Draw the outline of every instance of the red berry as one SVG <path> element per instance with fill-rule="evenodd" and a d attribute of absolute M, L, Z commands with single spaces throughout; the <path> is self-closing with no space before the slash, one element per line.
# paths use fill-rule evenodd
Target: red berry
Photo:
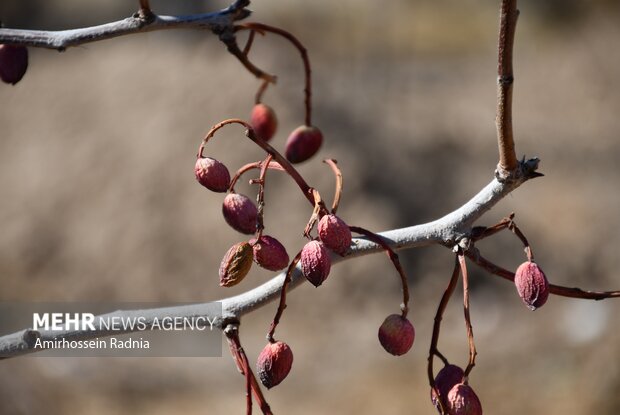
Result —
<path fill-rule="evenodd" d="M 348 251 L 352 240 L 351 232 L 347 224 L 337 216 L 333 214 L 329 214 L 322 217 L 318 225 L 318 233 L 321 240 L 328 248 L 342 256 Z"/>
<path fill-rule="evenodd" d="M 450 415 L 482 415 L 482 407 L 478 397 L 470 386 L 464 383 L 458 383 L 452 388 L 448 394 L 448 410 Z"/>
<path fill-rule="evenodd" d="M 261 267 L 271 271 L 278 271 L 286 267 L 289 262 L 289 257 L 284 246 L 276 239 L 270 236 L 264 235 L 258 240 L 254 239 L 250 240 L 250 244 L 253 245 L 254 261 Z"/>
<path fill-rule="evenodd" d="M 460 383 L 463 381 L 464 371 L 458 366 L 449 364 L 446 365 L 440 370 L 435 378 L 435 385 L 444 408 L 448 407 L 447 397 L 450 391 L 455 385 Z M 439 403 L 437 395 L 433 389 L 431 389 L 431 399 L 434 405 L 439 408 Z"/>
<path fill-rule="evenodd" d="M 287 139 L 285 153 L 287 159 L 292 163 L 300 163 L 312 157 L 319 149 L 323 140 L 323 136 L 321 132 L 318 128 L 304 125 L 297 128 L 293 131 Z"/>
<path fill-rule="evenodd" d="M 309 242 L 302 248 L 300 261 L 302 273 L 306 279 L 312 283 L 316 287 L 320 286 L 328 276 L 331 268 L 331 260 L 328 252 L 323 243 L 315 240 Z"/>
<path fill-rule="evenodd" d="M 515 273 L 515 277 L 514 281 L 519 295 L 526 305 L 532 310 L 534 310 L 544 305 L 548 298 L 549 292 L 549 286 L 547 278 L 541 268 L 535 262 L 525 262 L 518 267 Z"/>
<path fill-rule="evenodd" d="M 225 197 L 222 208 L 223 215 L 227 223 L 234 229 L 244 234 L 253 234 L 256 229 L 256 222 L 258 213 L 257 208 L 253 202 L 245 195 L 234 193 L 230 193 Z"/>
<path fill-rule="evenodd" d="M 252 264 L 252 248 L 248 242 L 241 242 L 232 246 L 226 253 L 221 262 L 219 270 L 220 284 L 221 286 L 228 287 L 238 284 L 248 273 Z"/>
<path fill-rule="evenodd" d="M 207 157 L 202 159 L 202 157 L 197 159 L 195 166 L 195 176 L 199 183 L 208 189 L 215 192 L 227 192 L 230 182 L 230 175 L 228 170 L 224 164 L 212 158 Z"/>
<path fill-rule="evenodd" d="M 293 359 L 293 354 L 289 346 L 285 342 L 279 341 L 267 344 L 260 354 L 257 361 L 257 372 L 263 385 L 269 389 L 277 385 L 283 381 L 291 370 Z"/>
<path fill-rule="evenodd" d="M 409 351 L 413 344 L 415 336 L 415 331 L 413 326 L 408 319 L 398 314 L 392 314 L 387 317 L 379 328 L 378 335 L 380 343 L 387 352 L 393 355 L 398 356 L 405 354 Z"/>
<path fill-rule="evenodd" d="M 274 135 L 277 129 L 277 119 L 275 113 L 272 108 L 264 104 L 260 103 L 254 106 L 251 113 L 250 123 L 256 135 L 265 141 L 269 141 Z"/>
<path fill-rule="evenodd" d="M 0 78 L 3 82 L 14 85 L 22 79 L 28 67 L 28 51 L 26 47 L 0 44 Z"/>

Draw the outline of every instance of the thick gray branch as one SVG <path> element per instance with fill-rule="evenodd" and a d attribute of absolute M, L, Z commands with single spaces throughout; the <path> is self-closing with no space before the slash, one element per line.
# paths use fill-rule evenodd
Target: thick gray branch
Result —
<path fill-rule="evenodd" d="M 251 12 L 244 8 L 249 4 L 249 0 L 239 0 L 225 9 L 217 12 L 184 16 L 175 16 L 143 15 L 139 13 L 120 21 L 85 28 L 57 31 L 26 30 L 14 29 L 0 29 L 0 44 L 18 44 L 26 46 L 63 50 L 69 47 L 131 34 L 167 29 L 182 28 L 205 29 L 219 33 L 232 27 L 234 21 L 247 17 Z"/>
<path fill-rule="evenodd" d="M 428 223 L 379 233 L 395 249 L 406 249 L 435 244 L 451 246 L 460 242 L 468 233 L 475 222 L 498 202 L 528 179 L 537 176 L 535 172 L 539 161 L 534 159 L 521 164 L 521 174 L 515 179 L 508 182 L 495 179 L 464 205 L 439 219 Z M 249 313 L 277 298 L 285 275 L 282 273 L 263 284 L 242 294 L 221 300 L 223 313 L 222 319 L 215 324 L 222 329 L 227 323 L 237 321 L 245 314 Z M 120 334 L 118 331 L 66 331 L 53 333 L 26 329 L 0 338 L 0 356 L 13 357 L 38 351 L 33 349 L 34 343 L 39 336 L 43 340 L 65 339 L 70 340 L 84 340 Z M 126 318 L 139 315 L 152 319 L 162 319 L 166 317 L 191 317 L 202 316 L 212 319 L 217 316 L 209 315 L 205 306 L 200 304 L 138 311 L 134 310 L 126 311 L 120 310 L 106 315 L 106 317 L 116 316 Z M 349 253 L 344 257 L 336 256 L 332 257 L 332 265 L 360 256 L 381 251 L 381 247 L 365 238 L 355 238 Z M 292 281 L 288 289 L 293 289 L 304 281 L 299 268 L 292 274 Z"/>

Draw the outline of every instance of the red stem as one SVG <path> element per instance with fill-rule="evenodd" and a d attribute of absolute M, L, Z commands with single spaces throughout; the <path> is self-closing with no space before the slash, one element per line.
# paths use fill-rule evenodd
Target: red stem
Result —
<path fill-rule="evenodd" d="M 291 275 L 295 268 L 301 257 L 301 250 L 295 257 L 288 267 L 282 287 L 280 291 L 280 301 L 276 313 L 270 326 L 270 329 L 267 335 L 267 339 L 271 344 L 275 341 L 273 337 L 277 326 L 279 323 L 285 308 L 286 308 L 286 298 L 287 288 L 291 280 Z"/>
<path fill-rule="evenodd" d="M 336 181 L 334 199 L 332 205 L 331 213 L 336 214 L 337 209 L 338 209 L 343 189 L 343 177 L 341 171 L 337 165 L 337 161 L 332 159 L 325 159 L 324 163 L 328 164 L 332 170 L 335 176 Z"/>
<path fill-rule="evenodd" d="M 468 276 L 465 258 L 463 254 L 459 252 L 458 259 L 463 278 L 463 295 L 464 315 L 469 347 L 469 359 L 468 364 L 464 373 L 465 380 L 475 365 L 475 359 L 477 354 L 474 341 L 473 329 L 471 323 L 469 304 L 469 285 Z"/>
<path fill-rule="evenodd" d="M 293 44 L 298 50 L 301 56 L 304 65 L 305 79 L 305 87 L 304 91 L 305 99 L 305 123 L 307 126 L 311 126 L 311 113 L 312 109 L 311 102 L 311 69 L 309 59 L 306 48 L 303 45 L 297 38 L 290 33 L 282 29 L 260 23 L 252 22 L 248 23 L 245 23 L 235 26 L 235 31 L 246 29 L 259 31 L 270 32 L 282 36 Z"/>
<path fill-rule="evenodd" d="M 407 277 L 400 263 L 398 255 L 395 252 L 382 238 L 382 237 L 370 231 L 360 227 L 354 226 L 349 226 L 351 231 L 365 236 L 373 242 L 381 246 L 386 252 L 388 256 L 399 273 L 401 281 L 403 294 L 403 303 L 401 306 L 402 317 L 406 317 L 408 312 L 409 293 Z"/>

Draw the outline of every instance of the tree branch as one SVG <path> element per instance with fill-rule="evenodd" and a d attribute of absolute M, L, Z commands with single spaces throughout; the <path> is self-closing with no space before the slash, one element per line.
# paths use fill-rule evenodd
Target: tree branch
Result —
<path fill-rule="evenodd" d="M 19 29 L 0 29 L 0 44 L 17 44 L 25 46 L 38 47 L 63 51 L 67 48 L 93 42 L 131 34 L 169 29 L 186 28 L 209 30 L 219 33 L 232 28 L 234 22 L 250 16 L 250 11 L 245 8 L 250 4 L 250 0 L 238 0 L 227 8 L 216 12 L 184 16 L 164 16 L 152 14 L 149 10 L 143 9 L 149 2 L 141 2 L 142 7 L 141 11 L 128 18 L 118 21 L 91 27 L 58 31 L 25 30 Z"/>
<path fill-rule="evenodd" d="M 396 250 L 437 244 L 452 247 L 470 234 L 473 223 L 502 199 L 531 177 L 536 177 L 535 171 L 539 160 L 531 160 L 522 164 L 519 170 L 527 173 L 520 176 L 517 181 L 501 182 L 495 179 L 464 205 L 439 219 L 428 223 L 384 232 L 379 234 L 389 246 Z M 242 294 L 221 300 L 223 316 L 216 324 L 220 329 L 231 322 L 237 322 L 243 316 L 279 297 L 285 273 L 281 273 L 265 283 Z M 28 329 L 0 337 L 0 354 L 3 358 L 16 357 L 24 354 L 41 351 L 33 348 L 37 338 L 44 340 L 60 339 L 75 340 L 84 340 L 124 333 L 101 330 L 95 331 L 76 331 L 50 332 Z M 152 320 L 170 316 L 183 317 L 218 317 L 205 314 L 205 305 L 198 304 L 174 307 L 136 311 L 117 311 L 105 315 L 106 319 L 115 316 L 127 318 L 141 316 Z M 359 256 L 383 251 L 383 247 L 365 238 L 355 238 L 349 253 L 344 257 L 337 255 L 332 256 L 332 265 Z M 298 266 L 291 274 L 290 290 L 305 281 Z"/>
<path fill-rule="evenodd" d="M 514 78 L 513 71 L 513 47 L 517 20 L 519 12 L 516 7 L 517 0 L 502 0 L 500 15 L 500 25 L 498 47 L 498 74 L 497 107 L 496 123 L 499 152 L 498 176 L 503 179 L 509 179 L 518 166 L 513 135 L 512 118 L 512 91 Z"/>

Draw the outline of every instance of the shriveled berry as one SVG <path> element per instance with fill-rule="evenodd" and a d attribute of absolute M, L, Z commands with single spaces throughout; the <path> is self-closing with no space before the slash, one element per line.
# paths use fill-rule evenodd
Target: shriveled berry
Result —
<path fill-rule="evenodd" d="M 225 197 L 222 208 L 223 215 L 227 223 L 234 229 L 244 234 L 253 234 L 256 229 L 256 223 L 258 212 L 256 205 L 245 195 L 234 193 L 230 193 Z"/>
<path fill-rule="evenodd" d="M 302 273 L 306 279 L 312 283 L 316 287 L 320 286 L 328 276 L 331 268 L 331 260 L 328 252 L 323 243 L 315 240 L 314 240 L 307 243 L 302 250 L 300 260 Z"/>
<path fill-rule="evenodd" d="M 387 317 L 379 328 L 378 335 L 380 343 L 387 352 L 393 355 L 398 356 L 405 354 L 409 351 L 413 344 L 415 336 L 415 331 L 413 326 L 409 320 L 401 315 L 397 314 L 392 314 Z"/>
<path fill-rule="evenodd" d="M 226 287 L 230 287 L 239 283 L 248 273 L 252 264 L 252 248 L 250 244 L 244 241 L 233 245 L 226 253 L 221 262 L 219 270 L 220 285 Z"/>
<path fill-rule="evenodd" d="M 451 364 L 446 365 L 440 370 L 435 378 L 434 382 L 439 395 L 439 400 L 435 390 L 431 389 L 431 399 L 434 405 L 439 409 L 439 401 L 440 399 L 445 409 L 448 407 L 447 397 L 450 391 L 455 385 L 460 383 L 463 381 L 464 371 L 458 366 Z"/>
<path fill-rule="evenodd" d="M 448 410 L 450 415 L 482 415 L 482 407 L 479 398 L 471 387 L 464 383 L 458 383 L 452 388 L 448 394 Z"/>
<path fill-rule="evenodd" d="M 286 267 L 289 262 L 289 257 L 284 246 L 276 239 L 267 235 L 263 235 L 258 241 L 255 239 L 250 240 L 250 244 L 253 245 L 254 261 L 261 267 L 271 271 L 278 271 Z"/>
<path fill-rule="evenodd" d="M 293 361 L 293 354 L 289 346 L 285 342 L 278 341 L 276 342 L 267 344 L 260 354 L 257 360 L 257 372 L 263 385 L 269 389 L 277 385 L 283 381 L 289 373 L 291 369 Z"/>
<path fill-rule="evenodd" d="M 320 130 L 316 127 L 303 125 L 295 129 L 289 136 L 286 143 L 285 154 L 287 159 L 292 163 L 300 163 L 312 157 L 319 149 L 323 140 L 323 136 Z"/>
<path fill-rule="evenodd" d="M 3 82 L 14 85 L 22 79 L 28 67 L 28 51 L 26 47 L 0 44 L 0 78 Z"/>
<path fill-rule="evenodd" d="M 250 123 L 257 136 L 265 141 L 269 141 L 274 135 L 277 129 L 277 119 L 274 110 L 265 104 L 259 103 L 254 106 L 251 113 Z"/>
<path fill-rule="evenodd" d="M 226 192 L 230 184 L 230 175 L 226 166 L 222 163 L 210 157 L 202 158 L 203 157 L 197 159 L 195 166 L 195 176 L 199 183 L 208 189 L 215 192 Z"/>
<path fill-rule="evenodd" d="M 318 225 L 318 233 L 321 240 L 328 248 L 342 256 L 348 251 L 352 240 L 351 232 L 347 224 L 337 216 L 333 214 L 329 214 L 322 217 Z"/>
<path fill-rule="evenodd" d="M 543 271 L 536 263 L 528 261 L 522 264 L 516 269 L 514 282 L 519 295 L 525 304 L 532 310 L 534 310 L 544 305 L 548 298 L 549 292 L 549 283 Z"/>

